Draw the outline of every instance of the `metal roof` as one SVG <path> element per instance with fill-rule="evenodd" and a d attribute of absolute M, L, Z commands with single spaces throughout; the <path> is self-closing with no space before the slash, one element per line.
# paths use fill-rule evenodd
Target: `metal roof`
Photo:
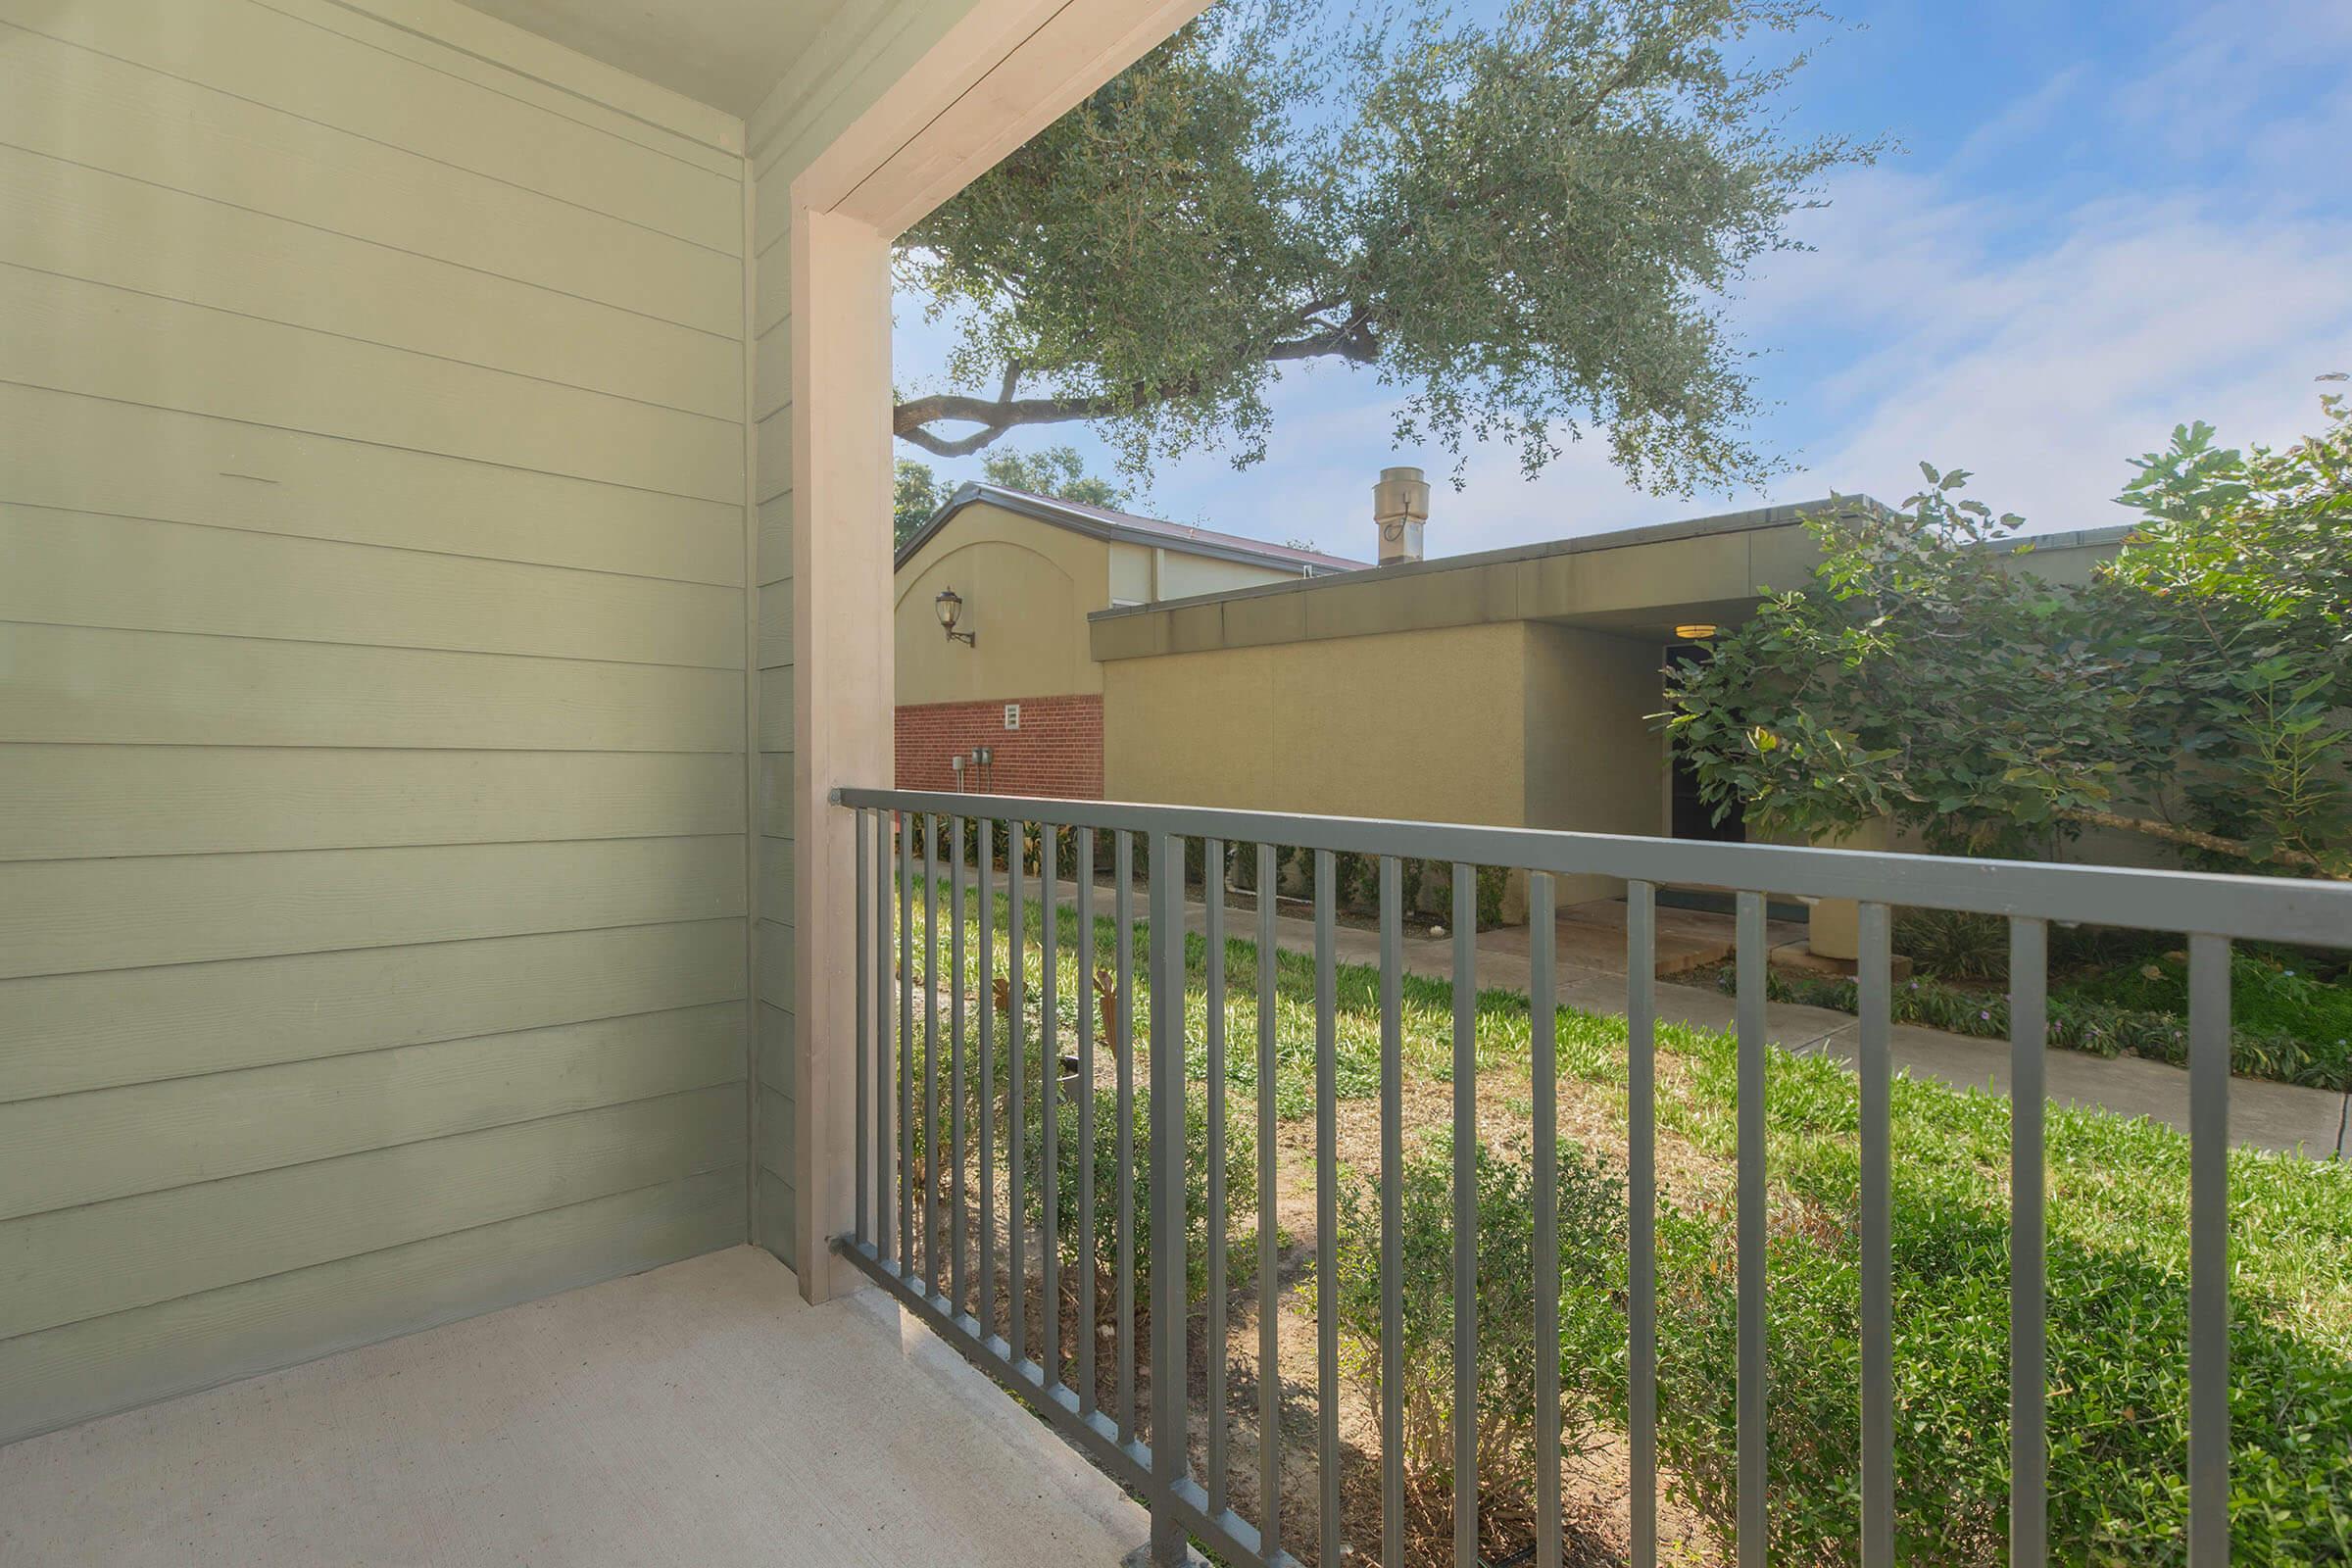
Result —
<path fill-rule="evenodd" d="M 984 482 L 966 482 L 897 551 L 894 566 L 903 566 L 963 508 L 982 502 L 1091 537 L 1180 551 L 1225 561 L 1289 570 L 1303 578 L 1368 569 L 1367 563 L 1191 526 Z"/>

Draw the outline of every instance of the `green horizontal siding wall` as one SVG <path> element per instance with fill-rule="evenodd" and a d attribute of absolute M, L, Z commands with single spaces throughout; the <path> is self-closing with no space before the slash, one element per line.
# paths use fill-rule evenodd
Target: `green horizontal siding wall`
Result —
<path fill-rule="evenodd" d="M 747 498 L 745 163 L 736 151 L 546 80 L 330 0 L 1 1 L 0 430 L 0 1442 L 745 1239 L 757 1099 L 789 1096 L 789 996 L 755 998 L 749 984 L 753 881 L 789 884 L 789 840 L 750 854 L 749 816 L 790 833 L 748 739 L 747 665 L 788 660 L 790 621 L 753 611 Z"/>

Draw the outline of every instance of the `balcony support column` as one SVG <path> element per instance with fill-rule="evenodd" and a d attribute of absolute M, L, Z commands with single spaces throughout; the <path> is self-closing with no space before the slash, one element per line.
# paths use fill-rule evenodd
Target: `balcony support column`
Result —
<path fill-rule="evenodd" d="M 794 662 L 791 678 L 795 863 L 792 906 L 794 974 L 786 978 L 797 1023 L 793 1215 L 802 1295 L 813 1303 L 855 1287 L 856 1276 L 827 1245 L 853 1225 L 856 948 L 852 911 L 855 868 L 852 816 L 827 805 L 834 788 L 886 782 L 894 777 L 889 238 L 876 228 L 835 213 L 799 208 L 792 214 L 792 418 Z"/>

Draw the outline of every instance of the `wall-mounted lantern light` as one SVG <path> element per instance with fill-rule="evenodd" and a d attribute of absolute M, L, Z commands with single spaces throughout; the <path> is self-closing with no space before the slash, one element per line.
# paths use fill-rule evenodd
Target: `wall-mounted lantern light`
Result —
<path fill-rule="evenodd" d="M 935 603 L 936 614 L 950 642 L 959 641 L 976 648 L 976 634 L 956 630 L 962 607 L 962 599 L 951 586 L 937 595 Z"/>
<path fill-rule="evenodd" d="M 1674 629 L 1677 638 L 1686 641 L 1701 641 L 1714 637 L 1720 629 L 1717 625 L 1710 623 L 1678 624 Z"/>

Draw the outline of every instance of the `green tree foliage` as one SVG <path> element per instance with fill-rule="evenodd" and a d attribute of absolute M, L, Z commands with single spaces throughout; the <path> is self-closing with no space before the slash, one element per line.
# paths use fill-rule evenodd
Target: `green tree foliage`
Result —
<path fill-rule="evenodd" d="M 982 463 L 982 477 L 992 484 L 1115 510 L 1128 506 L 1132 491 L 1087 471 L 1082 457 L 1074 447 L 1064 444 L 1030 453 L 1009 449 L 990 454 Z M 902 548 L 945 503 L 951 491 L 927 463 L 902 458 L 895 465 L 894 545 Z"/>
<path fill-rule="evenodd" d="M 2352 872 L 2352 416 L 2340 396 L 2324 398 L 2324 431 L 2279 451 L 2256 446 L 2249 455 L 2214 447 L 2214 429 L 2201 422 L 2176 431 L 2170 448 L 2140 459 L 2121 500 L 2147 514 L 2138 538 L 2089 600 L 2094 617 L 2117 620 L 2131 663 L 2134 745 L 2141 756 L 2174 762 L 2164 780 L 2179 791 L 2186 819 L 2217 835 L 2244 841 L 2253 858 Z"/>
<path fill-rule="evenodd" d="M 929 465 L 914 460 L 898 459 L 895 466 L 894 488 L 894 548 L 903 548 L 907 542 L 939 509 L 944 499 L 936 474 Z"/>
<path fill-rule="evenodd" d="M 1030 453 L 1010 449 L 990 454 L 982 464 L 983 476 L 989 483 L 1113 510 L 1126 507 L 1131 498 L 1131 490 L 1087 472 L 1081 456 L 1073 446 L 1060 445 Z"/>
<path fill-rule="evenodd" d="M 1769 599 L 1748 623 L 1719 639 L 1708 662 L 1680 665 L 1670 683 L 1667 728 L 1718 811 L 1743 801 L 1748 821 L 1770 833 L 1829 836 L 1882 817 L 1921 833 L 1933 849 L 2029 855 L 2087 826 L 2146 835 L 2178 847 L 2199 863 L 2298 873 L 2352 875 L 2352 426 L 2341 397 L 2322 398 L 2322 431 L 2283 449 L 2219 450 L 2206 424 L 2178 427 L 2167 450 L 2143 457 L 2120 500 L 2145 517 L 2120 556 L 2082 587 L 2047 584 L 2020 560 L 2027 546 L 2009 538 L 2022 520 L 1961 496 L 1968 474 L 1922 466 L 1929 483 L 1898 514 L 1850 506 L 1809 524 L 1825 555 L 1810 586 Z"/>
<path fill-rule="evenodd" d="M 1321 0 L 1227 0 L 1183 28 L 903 237 L 898 277 L 967 328 L 948 367 L 953 391 L 906 398 L 894 411 L 898 435 L 942 457 L 975 452 L 1018 425 L 1099 420 L 1130 472 L 1192 447 L 1230 445 L 1241 464 L 1263 457 L 1270 427 L 1265 393 L 1285 363 L 1330 360 L 1371 370 L 1401 394 L 1394 434 L 1400 443 L 1504 440 L 1532 473 L 1588 430 L 1605 431 L 1614 460 L 1636 483 L 1675 492 L 1756 477 L 1770 466 L 1744 436 L 1756 394 L 1720 304 L 1757 255 L 1790 245 L 1784 226 L 1825 170 L 1874 157 L 1877 145 L 1784 137 L 1779 98 L 1805 56 L 1748 64 L 1758 34 L 1807 29 L 1822 19 L 1804 0 L 1512 0 L 1492 23 L 1454 16 L 1432 0 L 1372 4 L 1335 20 Z"/>

